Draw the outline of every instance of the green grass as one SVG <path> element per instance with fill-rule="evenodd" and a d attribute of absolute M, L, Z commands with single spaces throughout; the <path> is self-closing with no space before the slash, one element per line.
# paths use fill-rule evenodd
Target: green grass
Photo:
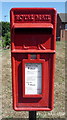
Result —
<path fill-rule="evenodd" d="M 62 82 L 65 78 L 65 42 L 63 41 L 59 41 L 61 42 L 57 41 L 56 45 L 57 43 L 56 48 L 56 73 L 55 78 L 56 76 L 56 82 L 58 79 L 58 82 Z"/>

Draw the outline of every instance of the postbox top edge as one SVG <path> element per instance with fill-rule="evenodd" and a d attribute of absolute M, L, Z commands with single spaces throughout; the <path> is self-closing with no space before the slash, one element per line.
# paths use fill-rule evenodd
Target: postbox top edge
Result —
<path fill-rule="evenodd" d="M 44 8 L 34 7 L 35 8 L 29 7 L 25 8 L 27 7 L 24 8 L 11 8 L 10 12 L 11 11 L 18 10 L 22 10 L 27 9 L 27 10 L 31 9 L 35 9 L 46 10 L 51 10 L 55 11 L 56 14 L 57 12 L 56 8 L 47 8 L 49 7 Z"/>

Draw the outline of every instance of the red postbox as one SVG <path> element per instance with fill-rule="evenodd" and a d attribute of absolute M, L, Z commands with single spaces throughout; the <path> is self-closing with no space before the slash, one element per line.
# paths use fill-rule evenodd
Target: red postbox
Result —
<path fill-rule="evenodd" d="M 15 110 L 20 111 L 18 110 L 35 111 L 40 111 L 45 110 L 49 111 L 53 109 L 54 93 L 54 74 L 55 58 L 56 40 L 56 18 L 57 14 L 55 9 L 53 8 L 12 8 L 10 12 L 11 24 L 11 50 L 12 68 L 12 80 L 13 98 L 13 106 Z"/>

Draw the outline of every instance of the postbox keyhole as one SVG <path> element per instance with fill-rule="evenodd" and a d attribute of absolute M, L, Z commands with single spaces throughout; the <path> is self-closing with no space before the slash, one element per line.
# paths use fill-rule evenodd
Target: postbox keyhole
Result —
<path fill-rule="evenodd" d="M 28 54 L 28 59 L 40 59 L 40 54 Z"/>
<path fill-rule="evenodd" d="M 31 59 L 36 59 L 37 58 L 36 54 L 32 54 L 30 55 Z"/>

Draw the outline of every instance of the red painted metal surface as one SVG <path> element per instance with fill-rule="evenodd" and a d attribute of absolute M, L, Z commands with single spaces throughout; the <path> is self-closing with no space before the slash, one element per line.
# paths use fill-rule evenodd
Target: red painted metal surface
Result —
<path fill-rule="evenodd" d="M 55 59 L 56 41 L 56 18 L 57 14 L 55 9 L 51 8 L 12 8 L 10 12 L 11 30 L 11 50 L 12 68 L 12 84 L 13 102 L 13 106 L 14 110 L 20 111 L 24 110 L 25 111 L 49 111 L 53 109 L 54 97 L 54 73 Z M 25 64 L 28 63 L 41 63 L 42 65 L 42 94 L 26 95 L 25 92 Z M 36 57 L 35 59 L 31 58 L 32 55 L 35 55 Z"/>

